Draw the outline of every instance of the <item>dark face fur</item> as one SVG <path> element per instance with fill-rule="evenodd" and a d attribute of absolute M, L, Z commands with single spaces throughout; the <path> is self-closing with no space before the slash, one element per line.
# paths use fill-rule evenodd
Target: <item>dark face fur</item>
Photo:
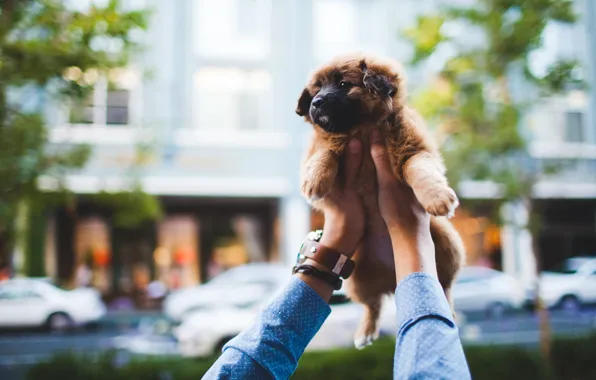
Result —
<path fill-rule="evenodd" d="M 393 108 L 393 101 L 398 89 L 398 77 L 395 71 L 385 65 L 378 64 L 368 65 L 365 59 L 359 59 L 343 58 L 335 61 L 317 70 L 312 77 L 310 83 L 303 91 L 299 99 L 296 113 L 311 123 L 330 133 L 346 134 L 359 125 L 378 122 L 389 115 Z"/>

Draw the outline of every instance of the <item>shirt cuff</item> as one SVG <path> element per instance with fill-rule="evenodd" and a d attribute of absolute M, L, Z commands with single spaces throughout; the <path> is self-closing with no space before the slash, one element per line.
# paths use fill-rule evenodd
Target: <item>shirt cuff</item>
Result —
<path fill-rule="evenodd" d="M 398 285 L 395 292 L 395 302 L 397 310 L 398 335 L 402 333 L 410 326 L 422 318 L 433 317 L 442 319 L 451 327 L 455 326 L 453 319 L 453 313 L 449 305 L 444 292 L 438 281 L 431 275 L 424 273 L 413 273 L 402 280 Z"/>
<path fill-rule="evenodd" d="M 299 278 L 292 276 L 290 283 L 272 303 L 267 308 L 266 312 L 276 314 L 283 320 L 285 324 L 296 329 L 306 336 L 310 336 L 307 343 L 312 339 L 331 312 L 331 308 L 327 302 L 307 284 Z"/>

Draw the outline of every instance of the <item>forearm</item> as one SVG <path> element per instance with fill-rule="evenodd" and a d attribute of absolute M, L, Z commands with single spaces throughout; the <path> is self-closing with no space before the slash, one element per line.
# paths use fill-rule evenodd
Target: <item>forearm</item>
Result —
<path fill-rule="evenodd" d="M 308 344 L 330 313 L 330 309 L 326 301 L 322 298 L 308 285 L 298 278 L 293 278 L 290 283 L 261 313 L 258 319 L 248 328 L 243 331 L 226 345 L 223 353 L 205 376 L 206 379 L 228 378 L 233 379 L 258 378 L 287 378 L 295 371 L 298 361 Z"/>
<path fill-rule="evenodd" d="M 435 259 L 435 249 L 434 244 L 430 235 L 430 230 L 418 233 L 418 234 L 405 233 L 403 228 L 389 228 L 389 232 L 391 239 L 394 256 L 394 260 L 396 275 L 396 279 L 398 284 L 409 275 L 415 273 L 426 273 L 437 279 L 437 273 Z"/>
<path fill-rule="evenodd" d="M 394 361 L 394 379 L 425 378 L 469 379 L 470 375 L 459 337 L 458 330 L 453 320 L 451 311 L 440 285 L 436 279 L 425 273 L 416 273 L 406 277 L 399 283 L 395 293 L 398 328 Z"/>

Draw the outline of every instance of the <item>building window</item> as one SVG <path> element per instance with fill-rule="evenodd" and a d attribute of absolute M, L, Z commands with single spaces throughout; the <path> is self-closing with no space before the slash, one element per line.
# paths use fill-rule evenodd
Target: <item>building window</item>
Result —
<path fill-rule="evenodd" d="M 119 125 L 126 125 L 130 124 L 130 114 L 131 90 L 138 82 L 136 74 L 133 70 L 117 69 L 113 70 L 106 76 L 101 76 L 95 71 L 90 71 L 83 73 L 77 68 L 70 68 L 65 72 L 65 77 L 70 80 L 80 81 L 93 86 L 93 90 L 86 99 L 73 102 L 69 109 L 69 123 L 74 124 Z"/>
<path fill-rule="evenodd" d="M 108 91 L 106 99 L 106 124 L 129 124 L 129 101 L 130 95 L 128 90 L 120 89 L 118 90 Z"/>
<path fill-rule="evenodd" d="M 272 19 L 271 14 L 271 0 L 198 0 L 193 10 L 195 14 L 195 36 L 194 43 L 197 56 L 215 59 L 263 60 L 267 59 L 270 53 L 270 39 Z"/>
<path fill-rule="evenodd" d="M 193 123 L 196 128 L 227 131 L 260 130 L 271 128 L 273 117 L 273 108 L 271 102 L 273 94 L 271 73 L 268 66 L 271 51 L 272 13 L 272 0 L 197 0 L 192 2 L 194 19 L 193 30 L 193 51 L 198 63 L 193 74 Z"/>
<path fill-rule="evenodd" d="M 204 67 L 197 71 L 194 78 L 197 101 L 196 116 L 195 120 L 198 128 L 204 129 L 235 130 L 267 129 L 271 127 L 271 122 L 273 117 L 271 104 L 272 80 L 269 72 L 261 69 L 249 70 L 227 67 Z"/>
<path fill-rule="evenodd" d="M 313 24 L 314 28 L 313 32 L 314 40 L 314 53 L 316 61 L 325 61 L 338 54 L 354 50 L 358 44 L 358 28 L 359 22 L 357 6 L 353 1 L 335 0 L 321 0 L 314 3 L 313 15 L 314 17 Z"/>
<path fill-rule="evenodd" d="M 69 118 L 69 123 L 74 124 L 93 124 L 94 106 L 92 96 L 83 100 L 75 101 L 71 106 L 69 110 L 70 111 Z"/>
<path fill-rule="evenodd" d="M 69 122 L 72 124 L 97 124 L 120 125 L 125 125 L 129 124 L 129 109 L 128 105 L 129 99 L 129 91 L 125 90 L 118 90 L 114 91 L 109 91 L 106 96 L 106 101 L 105 105 L 98 103 L 94 103 L 93 99 L 86 99 L 74 104 L 71 108 Z"/>
<path fill-rule="evenodd" d="M 70 112 L 69 123 L 74 124 L 125 125 L 129 124 L 129 107 L 130 91 L 122 89 L 116 89 L 106 92 L 105 89 L 96 88 L 90 97 L 81 101 L 73 103 Z"/>
<path fill-rule="evenodd" d="M 566 142 L 584 142 L 583 124 L 584 124 L 583 116 L 583 112 L 577 111 L 568 111 L 565 115 L 565 131 L 564 138 Z"/>
<path fill-rule="evenodd" d="M 313 53 L 316 62 L 324 62 L 338 55 L 358 51 L 372 53 L 384 56 L 390 53 L 389 49 L 397 43 L 394 36 L 396 32 L 394 11 L 398 7 L 386 1 L 378 0 L 361 1 L 357 0 L 317 0 L 313 5 Z M 404 11 L 401 6 L 398 19 L 409 20 L 414 16 L 407 16 L 404 12 L 412 12 L 408 10 Z"/>

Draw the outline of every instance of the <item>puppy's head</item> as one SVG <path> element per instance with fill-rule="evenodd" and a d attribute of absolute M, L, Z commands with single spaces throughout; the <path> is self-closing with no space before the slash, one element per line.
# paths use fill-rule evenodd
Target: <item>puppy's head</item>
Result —
<path fill-rule="evenodd" d="M 360 125 L 367 124 L 376 124 L 385 119 L 393 112 L 399 109 L 405 103 L 405 78 L 402 73 L 401 67 L 397 62 L 360 55 L 352 55 L 336 58 L 331 62 L 315 70 L 311 75 L 309 82 L 300 96 L 296 110 L 297 114 L 304 117 L 309 122 L 329 133 L 349 133 Z"/>

